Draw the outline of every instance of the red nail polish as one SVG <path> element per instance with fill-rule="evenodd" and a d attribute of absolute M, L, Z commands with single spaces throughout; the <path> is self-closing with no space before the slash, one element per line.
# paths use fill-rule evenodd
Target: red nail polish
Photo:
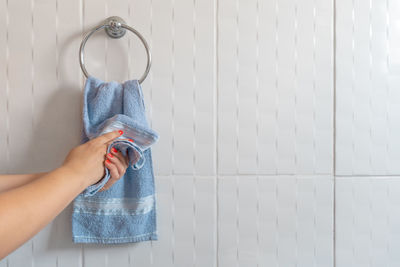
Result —
<path fill-rule="evenodd" d="M 107 158 L 106 163 L 110 164 L 112 162 L 108 159 Z"/>
<path fill-rule="evenodd" d="M 108 153 L 107 156 L 111 158 L 115 157 L 110 153 Z"/>
<path fill-rule="evenodd" d="M 128 139 L 128 141 L 133 142 L 133 140 L 132 139 Z"/>
<path fill-rule="evenodd" d="M 112 150 L 115 154 L 117 151 L 118 150 L 113 147 Z"/>
<path fill-rule="evenodd" d="M 123 133 L 123 131 L 121 130 L 119 130 L 119 134 L 122 135 Z"/>

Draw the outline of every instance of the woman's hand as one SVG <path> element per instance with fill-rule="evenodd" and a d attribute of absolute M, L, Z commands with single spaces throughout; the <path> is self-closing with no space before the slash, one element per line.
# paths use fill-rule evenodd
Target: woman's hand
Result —
<path fill-rule="evenodd" d="M 105 161 L 105 166 L 109 169 L 111 177 L 105 185 L 98 191 L 103 191 L 108 189 L 124 175 L 129 165 L 129 161 L 127 157 L 126 155 L 126 157 L 119 151 L 113 147 L 110 154 L 109 152 L 106 157 L 108 158 Z"/>
<path fill-rule="evenodd" d="M 107 150 L 108 145 L 111 144 L 114 139 L 123 134 L 123 131 L 119 130 L 104 134 L 92 139 L 87 142 L 76 147 L 71 150 L 65 159 L 63 163 L 62 167 L 71 171 L 76 174 L 75 176 L 83 180 L 85 187 L 93 184 L 99 181 L 105 174 L 104 165 L 105 157 Z"/>

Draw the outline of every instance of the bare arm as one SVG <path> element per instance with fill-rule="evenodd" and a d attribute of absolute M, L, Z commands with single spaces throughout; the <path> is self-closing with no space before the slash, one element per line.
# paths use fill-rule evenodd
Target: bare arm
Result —
<path fill-rule="evenodd" d="M 96 182 L 104 176 L 104 163 L 107 146 L 112 140 L 120 135 L 117 130 L 103 135 L 94 139 L 71 150 L 62 166 L 25 185 L 17 187 L 0 194 L 0 259 L 2 259 L 19 246 L 31 238 L 53 219 L 81 192 L 88 186 Z"/>
<path fill-rule="evenodd" d="M 37 233 L 60 213 L 85 187 L 89 185 L 85 180 L 87 180 L 68 169 L 69 168 L 61 167 L 23 186 L 8 191 L 0 195 L 0 259 L 4 257 Z"/>
<path fill-rule="evenodd" d="M 0 175 L 0 193 L 4 192 L 8 190 L 13 189 L 20 186 L 28 183 L 31 182 L 36 179 L 48 173 L 46 172 L 40 172 L 42 173 L 22 174 L 21 174 Z"/>

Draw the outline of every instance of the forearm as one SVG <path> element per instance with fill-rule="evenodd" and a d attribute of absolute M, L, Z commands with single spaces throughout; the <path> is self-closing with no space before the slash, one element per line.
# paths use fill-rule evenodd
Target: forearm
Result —
<path fill-rule="evenodd" d="M 0 203 L 3 203 L 0 207 L 0 259 L 4 257 L 32 237 L 51 221 L 81 192 L 88 186 L 87 180 L 75 173 L 64 167 L 60 167 L 29 183 L 0 194 Z"/>
<path fill-rule="evenodd" d="M 8 190 L 13 189 L 20 186 L 28 183 L 46 174 L 48 172 L 40 172 L 42 173 L 22 174 L 21 174 L 0 175 L 0 193 L 4 192 Z"/>

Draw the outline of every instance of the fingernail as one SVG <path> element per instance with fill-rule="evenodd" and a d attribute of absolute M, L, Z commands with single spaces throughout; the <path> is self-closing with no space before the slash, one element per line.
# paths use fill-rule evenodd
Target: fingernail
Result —
<path fill-rule="evenodd" d="M 128 139 L 128 141 L 133 142 L 133 140 L 132 139 Z"/>
<path fill-rule="evenodd" d="M 111 158 L 113 158 L 113 155 L 110 153 L 108 153 L 107 156 Z"/>
<path fill-rule="evenodd" d="M 119 130 L 119 134 L 122 135 L 123 133 L 123 131 L 121 130 Z"/>
<path fill-rule="evenodd" d="M 107 158 L 106 163 L 110 163 L 109 164 L 112 162 L 108 159 Z"/>
<path fill-rule="evenodd" d="M 116 150 L 113 146 L 112 151 L 116 153 L 117 152 L 117 148 Z"/>

